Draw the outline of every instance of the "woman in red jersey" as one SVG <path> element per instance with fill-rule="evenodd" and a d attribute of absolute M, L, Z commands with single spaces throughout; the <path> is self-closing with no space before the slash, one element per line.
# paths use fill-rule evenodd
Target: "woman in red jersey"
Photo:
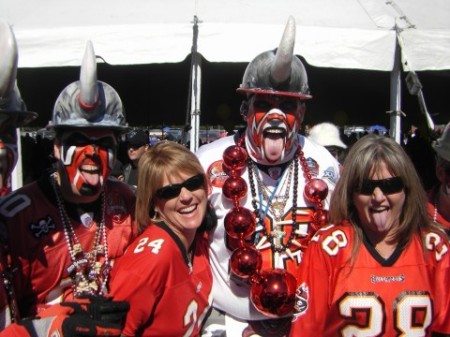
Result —
<path fill-rule="evenodd" d="M 426 196 L 412 162 L 402 148 L 393 139 L 372 134 L 364 137 L 354 144 L 343 164 L 344 169 L 333 193 L 330 208 L 330 221 L 334 224 L 319 230 L 311 241 L 297 275 L 296 310 L 290 336 L 448 336 L 450 332 L 450 323 L 448 319 L 450 262 L 449 243 L 442 228 L 432 222 L 427 213 Z"/>
<path fill-rule="evenodd" d="M 195 154 L 182 145 L 168 141 L 157 144 L 144 153 L 140 159 L 138 167 L 138 181 L 136 211 L 136 219 L 140 235 L 129 247 L 126 253 L 112 269 L 111 292 L 115 300 L 129 301 L 130 307 L 123 332 L 123 336 L 198 336 L 201 330 L 202 323 L 211 305 L 212 274 L 210 268 L 208 254 L 208 242 L 205 232 L 215 224 L 215 219 L 207 205 L 208 187 L 204 171 Z"/>

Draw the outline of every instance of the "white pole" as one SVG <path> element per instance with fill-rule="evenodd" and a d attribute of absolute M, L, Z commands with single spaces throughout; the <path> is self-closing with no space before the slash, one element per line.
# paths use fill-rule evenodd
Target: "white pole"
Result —
<path fill-rule="evenodd" d="M 190 150 L 194 152 L 198 150 L 199 143 L 200 121 L 200 110 L 201 88 L 201 59 L 200 55 L 197 50 L 198 32 L 198 20 L 197 16 L 194 16 L 193 38 L 192 55 L 191 54 L 192 59 L 191 66 L 192 64 L 191 72 L 191 96 L 190 101 L 191 105 L 190 110 L 191 118 L 190 123 L 191 127 L 190 134 Z"/>
<path fill-rule="evenodd" d="M 192 89 L 191 92 L 191 119 L 190 142 L 190 150 L 194 152 L 198 150 L 199 143 L 200 121 L 200 110 L 201 84 L 201 67 L 199 61 L 195 61 L 193 65 Z M 199 55 L 193 55 L 191 56 L 200 59 Z"/>
<path fill-rule="evenodd" d="M 23 186 L 23 181 L 22 160 L 22 156 L 21 137 L 21 133 L 20 128 L 16 128 L 17 141 L 18 161 L 11 175 L 11 186 L 13 191 Z"/>
<path fill-rule="evenodd" d="M 393 69 L 391 73 L 390 80 L 391 95 L 390 98 L 390 129 L 389 131 L 390 137 L 394 139 L 397 143 L 401 144 L 401 117 L 403 113 L 401 110 L 401 68 L 400 49 L 398 43 L 397 43 L 395 48 L 394 63 Z"/>

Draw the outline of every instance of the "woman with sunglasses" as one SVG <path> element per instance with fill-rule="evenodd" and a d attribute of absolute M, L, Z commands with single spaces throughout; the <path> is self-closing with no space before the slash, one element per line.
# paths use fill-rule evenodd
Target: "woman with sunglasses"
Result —
<path fill-rule="evenodd" d="M 353 145 L 343 165 L 344 169 L 332 196 L 330 207 L 330 221 L 334 224 L 319 230 L 312 240 L 298 271 L 295 312 L 290 336 L 447 336 L 450 332 L 449 307 L 450 257 L 449 244 L 442 229 L 434 224 L 427 215 L 426 196 L 412 162 L 399 144 L 390 138 L 372 134 L 362 138 Z"/>
<path fill-rule="evenodd" d="M 205 233 L 215 225 L 215 218 L 213 212 L 207 205 L 208 187 L 203 168 L 195 155 L 185 147 L 174 142 L 166 141 L 157 144 L 142 155 L 138 167 L 138 181 L 136 209 L 136 221 L 140 235 L 129 247 L 125 255 L 113 267 L 111 282 L 111 293 L 116 300 L 121 299 L 130 303 L 130 310 L 127 316 L 123 336 L 198 336 L 201 330 L 202 322 L 210 307 L 211 299 L 212 276 L 208 258 L 208 243 Z"/>

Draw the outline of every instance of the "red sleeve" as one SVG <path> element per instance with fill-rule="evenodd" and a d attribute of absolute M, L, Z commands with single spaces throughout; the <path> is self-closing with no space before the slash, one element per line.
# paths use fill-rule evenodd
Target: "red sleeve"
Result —
<path fill-rule="evenodd" d="M 122 333 L 126 336 L 134 336 L 143 326 L 147 325 L 151 317 L 155 303 L 164 289 L 165 281 L 164 273 L 161 269 L 165 264 L 158 261 L 149 254 L 134 254 L 135 244 L 129 250 L 115 265 L 112 272 L 110 287 L 110 293 L 116 301 L 124 300 L 130 303 L 130 309 L 127 315 L 125 327 Z"/>
<path fill-rule="evenodd" d="M 427 248 L 432 250 L 427 257 L 434 259 L 435 267 L 433 271 L 433 285 L 434 295 L 433 297 L 435 317 L 433 318 L 432 329 L 432 333 L 439 333 L 439 336 L 450 336 L 450 321 L 449 317 L 450 313 L 450 286 L 450 258 L 449 243 L 447 239 L 444 235 L 438 236 L 436 235 L 432 236 L 428 233 L 427 238 Z M 434 240 L 430 240 L 429 237 L 434 237 Z"/>
<path fill-rule="evenodd" d="M 15 337 L 19 336 L 24 337 L 29 337 L 30 335 L 25 327 L 22 326 L 17 324 L 11 324 L 5 329 L 1 332 L 0 333 L 0 337 Z"/>
<path fill-rule="evenodd" d="M 327 317 L 328 307 L 329 281 L 330 275 L 327 265 L 326 256 L 321 248 L 321 244 L 319 238 L 319 233 L 317 233 L 314 240 L 310 244 L 307 249 L 297 272 L 297 285 L 296 300 L 293 321 L 290 336 L 314 337 L 319 336 L 324 329 L 325 321 L 325 317 Z"/>

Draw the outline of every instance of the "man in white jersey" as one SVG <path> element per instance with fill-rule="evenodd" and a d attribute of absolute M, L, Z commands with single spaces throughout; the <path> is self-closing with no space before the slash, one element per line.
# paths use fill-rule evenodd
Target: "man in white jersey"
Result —
<path fill-rule="evenodd" d="M 303 253 L 315 231 L 327 222 L 327 210 L 329 197 L 339 176 L 339 164 L 324 147 L 310 141 L 298 133 L 305 114 L 305 101 L 312 98 L 309 92 L 306 70 L 300 59 L 294 55 L 295 21 L 290 16 L 278 48 L 260 54 L 248 65 L 238 92 L 244 95 L 240 111 L 248 126 L 236 134 L 200 147 L 197 154 L 210 180 L 211 188 L 210 200 L 218 215 L 218 226 L 211 234 L 210 257 L 214 277 L 213 294 L 213 305 L 220 312 L 225 313 L 226 336 L 285 336 L 289 330 L 295 295 L 296 280 L 292 275 L 301 262 Z"/>

